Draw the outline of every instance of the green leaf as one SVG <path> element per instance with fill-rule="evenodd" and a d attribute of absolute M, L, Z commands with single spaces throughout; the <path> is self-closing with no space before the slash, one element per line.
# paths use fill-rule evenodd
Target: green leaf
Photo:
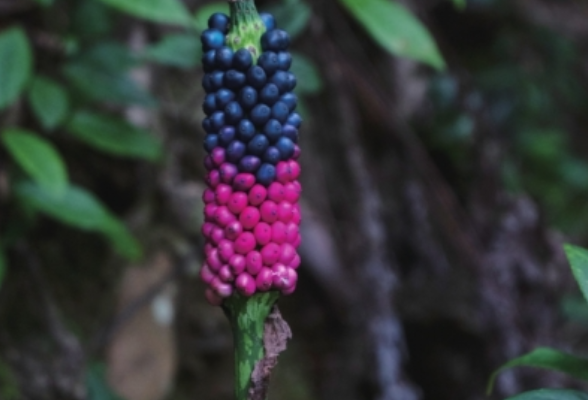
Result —
<path fill-rule="evenodd" d="M 460 10 L 464 10 L 466 6 L 467 0 L 452 0 L 455 7 Z"/>
<path fill-rule="evenodd" d="M 210 16 L 214 13 L 220 12 L 229 15 L 229 8 L 227 2 L 224 2 L 217 2 L 208 4 L 199 8 L 196 12 L 193 18 L 193 27 L 201 32 L 209 28 L 207 23 Z"/>
<path fill-rule="evenodd" d="M 143 56 L 147 59 L 163 64 L 177 67 L 187 69 L 194 67 L 198 63 L 201 56 L 201 46 L 197 36 L 188 34 L 171 34 L 166 36 L 159 42 L 147 48 Z"/>
<path fill-rule="evenodd" d="M 569 263 L 570 263 L 573 274 L 586 300 L 588 301 L 588 250 L 580 247 L 568 244 L 564 244 L 564 249 Z"/>
<path fill-rule="evenodd" d="M 445 63 L 433 39 L 426 28 L 410 11 L 399 3 L 386 0 L 340 0 L 371 35 L 373 39 L 387 50 L 394 54 L 426 63 L 440 71 L 445 68 Z"/>
<path fill-rule="evenodd" d="M 86 373 L 86 392 L 87 390 L 89 400 L 121 400 L 123 399 L 114 393 L 114 392 L 108 384 L 106 378 L 106 368 L 103 364 L 95 363 L 90 367 Z"/>
<path fill-rule="evenodd" d="M 56 195 L 62 194 L 66 189 L 68 182 L 68 178 L 66 168 L 62 158 L 52 144 L 40 136 L 30 132 L 18 129 L 8 129 L 3 131 L 0 138 L 4 145 L 17 163 L 40 185 L 41 185 L 48 191 Z"/>
<path fill-rule="evenodd" d="M 110 117 L 88 111 L 80 111 L 75 114 L 67 125 L 68 132 L 85 143 L 95 148 L 115 155 L 139 158 L 155 161 L 161 157 L 162 153 L 161 143 L 151 134 L 147 131 L 131 125 L 120 119 Z"/>
<path fill-rule="evenodd" d="M 15 193 L 22 203 L 59 221 L 82 230 L 102 233 L 107 238 L 118 253 L 130 259 L 135 260 L 141 256 L 141 248 L 137 241 L 129 232 L 122 222 L 113 215 L 89 192 L 82 188 L 70 185 L 61 196 L 56 196 L 46 190 L 41 186 L 36 185 L 31 182 L 23 182 L 15 186 Z"/>
<path fill-rule="evenodd" d="M 308 58 L 296 52 L 292 52 L 292 63 L 291 70 L 297 78 L 297 83 L 296 92 L 300 94 L 314 94 L 321 91 L 323 83 L 317 68 L 315 64 Z"/>
<path fill-rule="evenodd" d="M 3 31 L 0 35 L 0 110 L 6 107 L 7 105 L 16 100 L 24 88 L 30 77 L 32 61 L 32 55 L 28 39 L 21 28 L 11 28 Z"/>
<path fill-rule="evenodd" d="M 565 389 L 540 389 L 538 390 L 526 392 L 510 397 L 505 400 L 588 400 L 588 394 L 581 392 L 573 390 Z"/>
<path fill-rule="evenodd" d="M 190 25 L 190 16 L 187 10 L 181 1 L 177 0 L 100 0 L 104 3 L 136 17 L 156 22 L 177 25 L 186 26 Z"/>
<path fill-rule="evenodd" d="M 298 0 L 292 0 L 294 1 L 283 2 L 282 4 L 274 6 L 266 10 L 274 16 L 279 27 L 288 32 L 291 38 L 295 38 L 307 27 L 311 14 L 311 9 L 305 2 Z"/>
<path fill-rule="evenodd" d="M 36 76 L 29 89 L 29 101 L 34 112 L 44 128 L 50 130 L 56 127 L 63 121 L 67 114 L 69 106 L 67 93 L 63 87 L 58 83 L 48 78 L 41 76 Z"/>
<path fill-rule="evenodd" d="M 588 381 L 588 360 L 564 353 L 554 349 L 540 347 L 522 356 L 509 361 L 494 372 L 490 378 L 487 389 L 487 394 L 491 393 L 495 380 L 499 373 L 507 369 L 515 367 L 532 367 L 552 370 L 565 373 L 576 378 Z"/>

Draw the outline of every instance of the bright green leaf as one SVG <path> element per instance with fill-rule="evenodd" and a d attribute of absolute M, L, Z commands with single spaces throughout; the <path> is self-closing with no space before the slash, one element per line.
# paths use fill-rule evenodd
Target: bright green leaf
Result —
<path fill-rule="evenodd" d="M 59 195 L 65 191 L 68 181 L 67 173 L 65 165 L 61 157 L 52 144 L 40 136 L 23 130 L 15 129 L 8 129 L 2 132 L 0 138 L 4 145 L 17 163 L 40 185 L 52 194 Z"/>
<path fill-rule="evenodd" d="M 510 397 L 505 400 L 588 400 L 588 394 L 581 392 L 573 390 L 565 389 L 540 389 L 538 390 L 526 392 Z"/>
<path fill-rule="evenodd" d="M 283 2 L 282 4 L 276 5 L 267 10 L 270 13 L 274 16 L 279 27 L 288 32 L 291 38 L 295 38 L 307 27 L 311 14 L 311 9 L 305 2 L 298 0 L 293 1 Z"/>
<path fill-rule="evenodd" d="M 201 47 L 200 42 L 197 36 L 188 34 L 171 34 L 166 36 L 159 42 L 146 49 L 144 56 L 147 59 L 163 64 L 187 69 L 194 67 L 198 63 L 201 56 Z"/>
<path fill-rule="evenodd" d="M 201 32 L 209 28 L 208 27 L 207 23 L 210 16 L 214 13 L 220 12 L 229 15 L 229 8 L 227 2 L 217 2 L 208 4 L 199 8 L 196 12 L 193 18 L 193 25 L 197 30 Z"/>
<path fill-rule="evenodd" d="M 308 58 L 298 53 L 292 52 L 292 63 L 291 70 L 297 78 L 297 83 L 296 92 L 300 94 L 314 94 L 318 92 L 322 89 L 322 80 L 315 64 Z"/>
<path fill-rule="evenodd" d="M 88 394 L 88 400 L 122 400 L 122 398 L 115 394 L 111 387 L 108 384 L 106 378 L 106 367 L 102 364 L 95 363 L 90 367 L 86 373 L 85 381 L 86 383 L 86 390 Z"/>
<path fill-rule="evenodd" d="M 160 158 L 162 154 L 162 148 L 160 142 L 149 132 L 129 124 L 122 120 L 87 111 L 80 111 L 75 114 L 67 125 L 67 130 L 75 137 L 81 140 L 87 144 L 98 149 L 115 155 L 140 158 L 154 161 Z"/>
<path fill-rule="evenodd" d="M 432 37 L 426 28 L 409 10 L 399 3 L 388 0 L 340 0 L 371 35 L 375 41 L 393 54 L 423 62 L 439 70 L 444 69 L 445 63 Z"/>
<path fill-rule="evenodd" d="M 24 204 L 64 223 L 82 230 L 102 233 L 108 239 L 119 254 L 134 260 L 141 256 L 141 248 L 137 241 L 129 232 L 122 222 L 113 215 L 89 192 L 82 188 L 70 185 L 61 196 L 56 196 L 31 182 L 23 182 L 15 186 L 15 193 Z"/>
<path fill-rule="evenodd" d="M 155 22 L 177 25 L 186 26 L 190 25 L 190 16 L 188 11 L 180 0 L 100 0 L 104 3 L 136 17 L 141 18 Z"/>
<path fill-rule="evenodd" d="M 36 76 L 29 89 L 29 101 L 35 114 L 39 119 L 44 128 L 49 130 L 54 128 L 61 123 L 67 114 L 69 105 L 67 93 L 63 87 L 58 83 L 48 78 L 41 76 Z"/>
<path fill-rule="evenodd" d="M 32 55 L 28 39 L 21 28 L 11 28 L 3 31 L 0 35 L 0 109 L 2 109 L 15 100 L 16 100 L 24 88 L 30 77 L 32 61 Z"/>
<path fill-rule="evenodd" d="M 489 381 L 487 389 L 487 394 L 491 393 L 495 380 L 499 373 L 507 369 L 515 367 L 532 367 L 552 370 L 565 373 L 579 379 L 588 380 L 588 360 L 564 353 L 554 349 L 540 347 L 522 356 L 509 361 L 493 373 Z"/>
<path fill-rule="evenodd" d="M 565 244 L 564 249 L 569 263 L 570 263 L 572 271 L 585 299 L 588 301 L 588 251 L 586 249 L 568 244 Z"/>

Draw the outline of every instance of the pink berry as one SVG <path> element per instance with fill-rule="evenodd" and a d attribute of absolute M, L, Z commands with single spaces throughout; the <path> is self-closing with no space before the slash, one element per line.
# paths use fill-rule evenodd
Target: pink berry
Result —
<path fill-rule="evenodd" d="M 248 191 L 255 183 L 255 177 L 253 174 L 249 173 L 240 173 L 235 176 L 235 177 L 233 181 L 233 186 L 234 190 L 243 191 Z"/>
<path fill-rule="evenodd" d="M 300 147 L 297 145 L 295 145 L 294 148 L 294 153 L 292 157 L 294 160 L 298 160 L 299 156 L 300 158 L 301 152 Z"/>
<path fill-rule="evenodd" d="M 292 222 L 293 222 L 298 225 L 300 224 L 301 220 L 301 215 L 300 208 L 299 204 L 294 204 L 293 208 L 292 209 Z"/>
<path fill-rule="evenodd" d="M 217 224 L 221 227 L 225 227 L 231 222 L 235 220 L 235 217 L 229 210 L 226 206 L 220 206 L 216 209 L 215 214 L 215 220 Z"/>
<path fill-rule="evenodd" d="M 265 245 L 271 241 L 272 237 L 272 227 L 268 224 L 263 222 L 259 222 L 255 227 L 253 232 L 257 242 L 261 246 Z"/>
<path fill-rule="evenodd" d="M 240 214 L 245 208 L 248 204 L 247 199 L 247 195 L 242 192 L 234 192 L 231 196 L 227 204 L 227 206 L 232 213 L 236 215 Z"/>
<path fill-rule="evenodd" d="M 205 180 L 207 183 L 209 187 L 214 188 L 220 183 L 220 174 L 218 170 L 212 170 L 206 175 Z"/>
<path fill-rule="evenodd" d="M 243 255 L 239 254 L 233 254 L 229 261 L 229 265 L 234 275 L 237 276 L 245 271 L 246 265 L 246 259 Z"/>
<path fill-rule="evenodd" d="M 255 207 L 248 206 L 241 213 L 239 217 L 239 221 L 240 221 L 244 229 L 253 229 L 260 220 L 260 214 L 259 210 Z"/>
<path fill-rule="evenodd" d="M 211 271 L 216 272 L 221 268 L 223 264 L 218 253 L 218 249 L 214 249 L 207 257 L 206 261 Z"/>
<path fill-rule="evenodd" d="M 280 161 L 276 166 L 276 177 L 277 181 L 282 183 L 286 183 L 290 181 L 290 173 L 288 165 L 288 163 L 284 161 Z"/>
<path fill-rule="evenodd" d="M 200 270 L 199 275 L 201 279 L 204 283 L 208 284 L 214 279 L 215 275 L 211 270 L 207 263 L 204 263 L 201 269 Z"/>
<path fill-rule="evenodd" d="M 224 163 L 225 161 L 225 149 L 221 147 L 215 147 L 210 154 L 212 160 L 217 167 Z"/>
<path fill-rule="evenodd" d="M 280 247 L 278 244 L 270 242 L 262 248 L 261 252 L 262 260 L 265 265 L 271 265 L 277 262 L 280 256 Z"/>
<path fill-rule="evenodd" d="M 205 238 L 209 238 L 212 231 L 215 226 L 213 223 L 209 222 L 205 222 L 202 226 L 201 231 Z"/>
<path fill-rule="evenodd" d="M 273 281 L 273 271 L 269 268 L 263 267 L 259 272 L 256 278 L 256 284 L 257 290 L 262 291 L 267 291 L 271 288 Z"/>
<path fill-rule="evenodd" d="M 256 290 L 256 281 L 252 276 L 247 273 L 241 273 L 237 278 L 235 284 L 236 288 L 242 295 L 246 296 L 250 296 L 254 294 Z"/>
<path fill-rule="evenodd" d="M 203 193 L 202 198 L 205 204 L 208 204 L 214 202 L 215 198 L 215 196 L 214 191 L 209 188 L 206 188 Z"/>
<path fill-rule="evenodd" d="M 286 241 L 289 243 L 293 243 L 295 242 L 298 235 L 299 231 L 298 225 L 293 222 L 290 222 L 286 224 Z"/>
<path fill-rule="evenodd" d="M 233 254 L 234 254 L 234 249 L 233 242 L 230 241 L 226 239 L 223 239 L 219 241 L 218 246 L 218 253 L 221 260 L 225 262 L 228 262 Z"/>
<path fill-rule="evenodd" d="M 205 244 L 204 249 L 205 255 L 207 258 L 209 254 L 216 248 L 214 245 L 207 241 Z"/>
<path fill-rule="evenodd" d="M 214 221 L 214 217 L 216 210 L 218 206 L 217 205 L 213 203 L 208 203 L 204 208 L 205 221 L 210 222 L 210 221 Z"/>
<path fill-rule="evenodd" d="M 246 268 L 248 273 L 254 276 L 257 275 L 262 268 L 263 264 L 261 254 L 257 251 L 252 251 L 247 254 L 246 259 Z"/>
<path fill-rule="evenodd" d="M 234 276 L 229 266 L 230 265 L 224 265 L 219 269 L 218 273 L 218 277 L 224 282 L 228 283 L 233 281 L 234 280 Z"/>
<path fill-rule="evenodd" d="M 294 258 L 290 263 L 288 266 L 290 268 L 295 270 L 296 269 L 300 266 L 301 260 L 299 255 L 297 253 Z"/>
<path fill-rule="evenodd" d="M 274 243 L 281 244 L 285 242 L 286 240 L 286 224 L 280 221 L 277 221 L 272 224 L 271 228 L 272 232 L 272 239 L 271 239 Z"/>
<path fill-rule="evenodd" d="M 280 255 L 279 262 L 284 264 L 285 265 L 289 265 L 294 259 L 296 255 L 297 255 L 296 250 L 292 244 L 288 243 L 283 243 L 280 247 Z"/>
<path fill-rule="evenodd" d="M 278 204 L 278 214 L 280 221 L 284 222 L 286 223 L 291 221 L 293 214 L 293 209 L 292 204 L 286 201 L 283 201 Z"/>
<path fill-rule="evenodd" d="M 298 248 L 300 246 L 301 242 L 301 236 L 299 233 L 296 238 L 293 243 L 292 243 L 295 248 Z"/>
<path fill-rule="evenodd" d="M 223 298 L 219 295 L 212 289 L 208 287 L 205 291 L 205 295 L 206 299 L 209 303 L 210 304 L 214 306 L 219 306 L 223 303 Z"/>
<path fill-rule="evenodd" d="M 301 170 L 300 166 L 298 162 L 294 160 L 289 160 L 288 163 L 290 178 L 291 182 L 297 180 L 300 175 L 301 171 Z"/>
<path fill-rule="evenodd" d="M 234 242 L 234 248 L 236 253 L 242 254 L 246 254 L 252 251 L 256 247 L 256 243 L 254 235 L 250 232 L 242 232 Z"/>
<path fill-rule="evenodd" d="M 276 203 L 277 203 L 281 202 L 284 198 L 285 194 L 284 190 L 284 186 L 280 183 L 278 182 L 274 182 L 269 185 L 267 192 L 268 192 L 268 198 Z"/>
<path fill-rule="evenodd" d="M 233 181 L 238 172 L 238 170 L 236 166 L 230 163 L 224 162 L 219 168 L 220 177 L 221 181 L 227 184 L 232 184 Z"/>
<path fill-rule="evenodd" d="M 215 226 L 212 230 L 210 237 L 211 242 L 215 244 L 216 246 L 223 238 L 224 240 L 224 231 L 221 227 Z"/>
<path fill-rule="evenodd" d="M 257 184 L 250 189 L 248 197 L 249 201 L 251 205 L 257 206 L 263 202 L 266 199 L 267 195 L 267 190 L 263 185 Z"/>
<path fill-rule="evenodd" d="M 298 193 L 302 193 L 302 188 L 300 182 L 297 180 L 293 181 L 292 183 L 298 192 Z"/>
<path fill-rule="evenodd" d="M 206 156 L 204 160 L 204 165 L 207 171 L 210 171 L 214 169 L 215 167 L 214 162 L 213 162 L 211 157 L 210 156 Z"/>
<path fill-rule="evenodd" d="M 274 222 L 278 219 L 278 207 L 275 202 L 269 200 L 265 200 L 262 204 L 260 208 L 261 219 L 265 222 L 270 223 L 270 224 Z"/>
<path fill-rule="evenodd" d="M 232 189 L 229 185 L 222 183 L 220 183 L 215 189 L 215 195 L 216 203 L 220 205 L 224 205 L 227 204 L 232 194 Z"/>
<path fill-rule="evenodd" d="M 228 297 L 232 294 L 233 290 L 232 286 L 229 284 L 222 282 L 219 277 L 215 277 L 211 283 L 210 285 L 213 290 L 220 296 L 224 298 Z"/>
<path fill-rule="evenodd" d="M 275 263 L 277 264 L 272 265 L 273 277 L 272 282 L 274 287 L 278 289 L 282 289 L 288 286 L 287 273 L 288 268 L 284 265 L 280 263 Z"/>
<path fill-rule="evenodd" d="M 293 284 L 291 287 L 284 289 L 281 290 L 281 293 L 284 295 L 290 295 L 294 292 L 296 288 L 296 284 Z"/>
<path fill-rule="evenodd" d="M 292 182 L 291 182 L 284 184 L 284 200 L 292 204 L 296 203 L 299 199 L 300 197 L 300 193 L 297 189 L 296 185 Z"/>
<path fill-rule="evenodd" d="M 225 237 L 230 240 L 234 240 L 242 233 L 243 229 L 243 228 L 240 222 L 236 220 L 235 220 L 227 224 L 227 225 L 224 230 Z"/>

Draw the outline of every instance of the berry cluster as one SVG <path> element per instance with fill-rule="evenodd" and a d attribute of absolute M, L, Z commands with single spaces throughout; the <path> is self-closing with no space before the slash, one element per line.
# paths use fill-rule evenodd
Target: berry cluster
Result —
<path fill-rule="evenodd" d="M 276 29 L 275 19 L 269 14 L 259 15 L 266 29 L 261 38 L 261 54 L 255 59 L 256 48 L 249 46 L 233 51 L 226 43 L 239 44 L 240 36 L 229 34 L 230 17 L 217 12 L 210 17 L 207 30 L 202 33 L 204 75 L 203 86 L 206 92 L 203 109 L 207 116 L 202 123 L 206 134 L 204 146 L 208 154 L 205 159 L 207 188 L 203 195 L 205 220 L 202 231 L 206 239 L 205 251 L 206 261 L 199 274 L 208 287 L 206 297 L 211 304 L 218 305 L 236 289 L 241 295 L 250 296 L 259 291 L 278 290 L 285 294 L 293 293 L 297 280 L 296 270 L 301 262 L 296 250 L 300 242 L 299 225 L 301 217 L 298 202 L 301 188 L 297 179 L 300 174 L 298 136 L 301 118 L 295 111 L 298 99 L 292 91 L 296 85 L 296 79 L 290 71 L 291 55 L 287 50 L 290 40 L 286 31 Z"/>

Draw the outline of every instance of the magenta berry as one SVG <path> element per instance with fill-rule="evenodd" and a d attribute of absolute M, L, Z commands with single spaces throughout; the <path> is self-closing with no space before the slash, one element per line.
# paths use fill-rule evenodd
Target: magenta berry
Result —
<path fill-rule="evenodd" d="M 218 167 L 225 162 L 225 149 L 220 147 L 216 147 L 218 148 L 214 148 L 210 155 L 214 164 Z"/>
<path fill-rule="evenodd" d="M 221 205 L 215 210 L 214 217 L 215 222 L 221 227 L 225 227 L 231 222 L 235 220 L 235 217 L 226 206 Z"/>
<path fill-rule="evenodd" d="M 244 232 L 235 240 L 234 244 L 235 252 L 242 254 L 246 254 L 254 250 L 256 246 L 255 236 L 250 232 Z"/>
<path fill-rule="evenodd" d="M 224 230 L 224 236 L 228 239 L 233 241 L 243 232 L 243 228 L 240 222 L 236 220 L 235 220 L 226 225 L 226 226 Z"/>
<path fill-rule="evenodd" d="M 203 192 L 202 198 L 205 204 L 207 204 L 211 203 L 215 201 L 215 192 L 212 190 L 208 188 Z"/>
<path fill-rule="evenodd" d="M 268 224 L 264 222 L 259 222 L 255 227 L 253 231 L 256 239 L 257 244 L 262 246 L 268 244 L 272 239 L 272 227 Z"/>
<path fill-rule="evenodd" d="M 235 276 L 238 276 L 245 271 L 246 267 L 246 259 L 243 255 L 239 254 L 233 254 L 230 259 L 229 262 L 229 266 L 231 270 Z"/>
<path fill-rule="evenodd" d="M 275 202 L 271 201 L 272 200 L 267 200 L 261 204 L 260 208 L 260 212 L 261 218 L 264 222 L 271 223 L 275 222 L 278 218 L 278 207 Z"/>
<path fill-rule="evenodd" d="M 207 284 L 211 283 L 215 276 L 215 274 L 211 271 L 209 266 L 207 265 L 209 264 L 204 263 L 204 264 L 200 270 L 199 275 L 202 281 Z"/>
<path fill-rule="evenodd" d="M 221 260 L 225 262 L 229 262 L 230 258 L 233 256 L 234 252 L 234 246 L 232 241 L 225 239 L 223 239 L 219 241 L 218 246 L 218 253 Z"/>
<path fill-rule="evenodd" d="M 290 243 L 283 243 L 280 247 L 280 253 L 279 262 L 283 263 L 285 265 L 290 265 L 290 264 L 294 259 L 297 254 L 296 252 L 296 248 Z"/>
<path fill-rule="evenodd" d="M 222 262 L 218 253 L 218 249 L 214 249 L 207 257 L 206 261 L 207 261 L 209 267 L 212 271 L 217 272 L 223 266 L 223 262 Z"/>
<path fill-rule="evenodd" d="M 273 271 L 269 268 L 263 267 L 259 272 L 256 278 L 256 286 L 257 290 L 264 292 L 264 291 L 268 291 L 271 287 L 273 283 Z"/>
<path fill-rule="evenodd" d="M 262 248 L 261 252 L 262 260 L 264 265 L 271 265 L 277 262 L 280 256 L 281 250 L 280 252 L 280 247 L 277 243 L 270 242 Z"/>
<path fill-rule="evenodd" d="M 249 274 L 245 272 L 239 275 L 236 280 L 235 285 L 240 294 L 247 296 L 250 296 L 254 294 L 256 290 L 256 280 Z"/>
<path fill-rule="evenodd" d="M 256 276 L 259 272 L 263 266 L 262 258 L 261 254 L 257 251 L 252 251 L 247 254 L 246 259 L 246 266 L 247 272 L 254 276 Z"/>
<path fill-rule="evenodd" d="M 248 203 L 248 199 L 246 194 L 242 192 L 234 192 L 231 196 L 228 202 L 227 206 L 233 214 L 238 215 L 247 207 Z"/>
<path fill-rule="evenodd" d="M 231 282 L 233 281 L 235 277 L 234 276 L 229 265 L 224 265 L 219 269 L 218 274 L 218 278 L 219 276 L 220 280 L 226 283 Z"/>
<path fill-rule="evenodd" d="M 227 204 L 232 194 L 232 189 L 229 185 L 222 183 L 220 183 L 215 189 L 214 194 L 215 192 L 215 199 L 217 204 L 219 204 L 223 205 Z"/>
<path fill-rule="evenodd" d="M 248 191 L 255 183 L 255 177 L 253 174 L 249 173 L 238 173 L 235 177 L 233 182 L 233 186 L 235 190 L 244 191 Z"/>
<path fill-rule="evenodd" d="M 236 166 L 227 162 L 225 162 L 219 167 L 219 171 L 221 182 L 228 184 L 231 184 L 238 173 L 238 170 Z"/>
<path fill-rule="evenodd" d="M 268 198 L 276 203 L 280 203 L 284 198 L 285 194 L 284 190 L 284 186 L 280 183 L 278 182 L 272 182 L 268 188 Z"/>
<path fill-rule="evenodd" d="M 277 244 L 281 244 L 285 242 L 287 238 L 286 233 L 287 225 L 285 224 L 281 221 L 277 221 L 272 224 L 271 229 L 272 232 L 271 237 L 272 242 L 276 243 Z"/>
<path fill-rule="evenodd" d="M 248 197 L 250 205 L 257 206 L 263 203 L 267 196 L 267 191 L 266 189 L 263 185 L 257 184 L 250 189 Z"/>
<path fill-rule="evenodd" d="M 258 208 L 250 206 L 248 206 L 240 213 L 239 220 L 242 225 L 244 229 L 249 230 L 253 229 L 257 224 L 260 220 L 260 212 Z"/>
<path fill-rule="evenodd" d="M 279 220 L 286 223 L 291 221 L 293 214 L 293 209 L 292 204 L 286 201 L 283 201 L 278 204 L 278 216 Z"/>

